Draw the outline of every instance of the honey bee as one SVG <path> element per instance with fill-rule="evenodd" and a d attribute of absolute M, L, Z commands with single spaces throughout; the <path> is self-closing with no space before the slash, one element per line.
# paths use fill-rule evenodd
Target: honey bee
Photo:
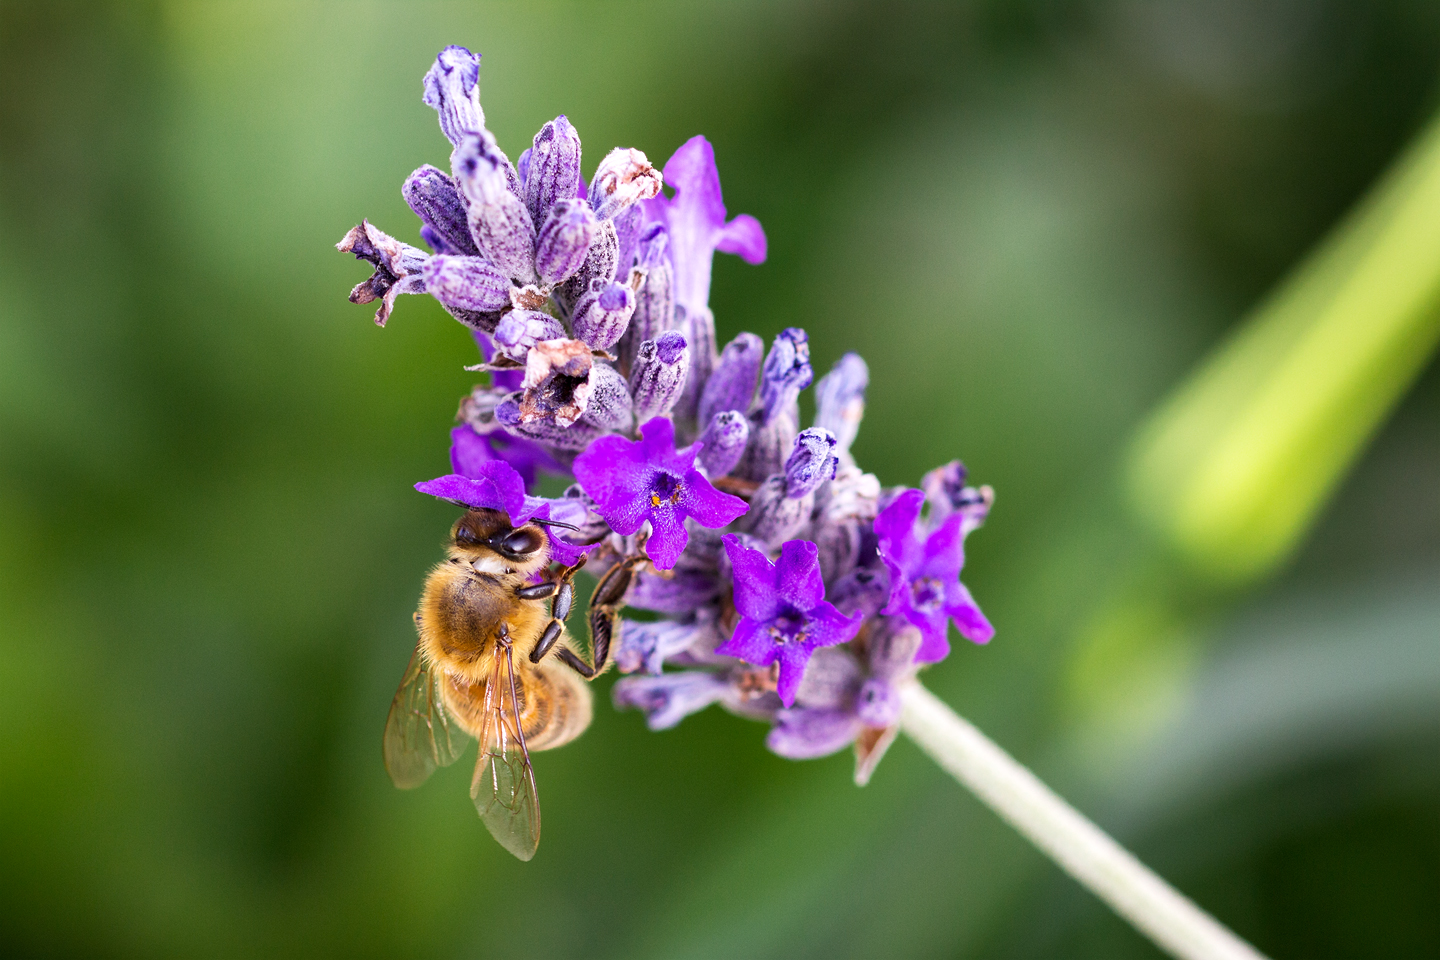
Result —
<path fill-rule="evenodd" d="M 550 565 L 549 537 L 541 525 L 566 526 L 538 519 L 516 528 L 501 511 L 472 508 L 452 526 L 446 559 L 429 572 L 415 618 L 419 640 L 389 711 L 382 743 L 386 767 L 397 788 L 413 788 L 424 782 L 435 769 L 457 761 L 470 736 L 480 743 L 470 793 L 481 818 L 497 841 L 520 860 L 530 860 L 538 848 L 541 819 L 530 752 L 556 748 L 582 734 L 592 719 L 591 693 L 581 678 L 592 679 L 607 665 L 609 642 L 634 570 L 646 560 L 641 556 L 623 558 L 601 578 L 589 607 L 593 663 L 588 663 L 572 648 L 565 624 L 574 600 L 573 576 L 586 564 L 586 554 L 550 579 L 534 582 Z"/>

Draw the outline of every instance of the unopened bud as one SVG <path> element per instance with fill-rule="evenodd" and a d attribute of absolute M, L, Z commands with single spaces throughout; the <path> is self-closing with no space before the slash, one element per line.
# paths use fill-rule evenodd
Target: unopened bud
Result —
<path fill-rule="evenodd" d="M 615 148 L 603 159 L 591 181 L 589 199 L 598 217 L 605 219 L 611 218 L 638 201 L 653 198 L 660 192 L 663 182 L 662 174 L 651 165 L 643 152 L 632 148 Z"/>

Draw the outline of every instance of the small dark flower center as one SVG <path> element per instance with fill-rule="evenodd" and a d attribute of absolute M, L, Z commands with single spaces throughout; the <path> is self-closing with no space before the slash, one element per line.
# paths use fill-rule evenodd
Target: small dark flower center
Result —
<path fill-rule="evenodd" d="M 911 585 L 912 595 L 912 604 L 918 611 L 929 613 L 936 611 L 941 607 L 944 601 L 944 587 L 940 580 L 932 577 L 926 577 L 915 580 Z"/>
<path fill-rule="evenodd" d="M 806 630 L 809 620 L 807 616 L 793 607 L 787 607 L 772 620 L 767 629 L 768 635 L 778 643 L 783 644 L 791 642 L 801 643 L 805 641 L 807 637 Z"/>
<path fill-rule="evenodd" d="M 658 507 L 667 502 L 673 505 L 677 504 L 683 493 L 683 485 L 679 478 L 667 472 L 661 471 L 656 474 L 652 487 L 650 498 L 652 507 Z"/>

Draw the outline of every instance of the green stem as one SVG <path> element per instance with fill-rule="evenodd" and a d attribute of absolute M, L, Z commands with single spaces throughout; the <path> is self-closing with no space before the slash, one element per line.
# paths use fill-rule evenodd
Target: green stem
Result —
<path fill-rule="evenodd" d="M 1262 955 L 1169 885 L 1046 786 L 1027 769 L 916 681 L 903 690 L 902 729 L 934 760 L 1072 876 L 1163 949 L 1181 960 L 1261 960 Z"/>

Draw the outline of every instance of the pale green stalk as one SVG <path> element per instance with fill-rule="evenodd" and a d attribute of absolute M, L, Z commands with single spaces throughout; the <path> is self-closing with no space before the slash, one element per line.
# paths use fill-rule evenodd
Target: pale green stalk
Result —
<path fill-rule="evenodd" d="M 1141 432 L 1132 453 L 1127 482 L 1140 512 L 1185 556 L 1218 581 L 1243 581 L 1263 574 L 1284 561 L 1369 439 L 1424 367 L 1440 339 L 1440 123 L 1432 123 L 1380 183 L 1310 257 L 1156 413 Z"/>
<path fill-rule="evenodd" d="M 1165 882 L 1038 779 L 1032 773 L 916 681 L 903 689 L 902 730 L 939 764 L 1067 872 L 1168 953 L 1183 960 L 1260 960 L 1262 955 Z"/>

